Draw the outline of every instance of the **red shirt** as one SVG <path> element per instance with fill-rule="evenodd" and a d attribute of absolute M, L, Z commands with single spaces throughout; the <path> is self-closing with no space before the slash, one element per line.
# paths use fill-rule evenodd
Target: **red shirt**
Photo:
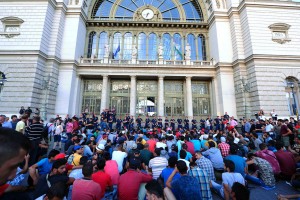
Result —
<path fill-rule="evenodd" d="M 234 126 L 226 126 L 226 128 L 228 131 L 232 131 L 234 128 Z"/>
<path fill-rule="evenodd" d="M 118 187 L 118 194 L 119 200 L 138 200 L 138 196 L 140 184 L 148 182 L 152 180 L 152 176 L 150 175 L 139 172 L 130 169 L 124 174 L 120 176 Z"/>
<path fill-rule="evenodd" d="M 119 176 L 118 166 L 117 162 L 114 160 L 107 160 L 106 163 L 104 170 L 105 172 L 106 173 L 110 175 L 112 180 L 113 185 L 117 185 L 119 180 L 120 174 Z"/>
<path fill-rule="evenodd" d="M 149 145 L 149 151 L 153 153 L 154 153 L 154 152 L 156 145 L 156 141 L 153 139 L 148 140 L 147 142 Z"/>
<path fill-rule="evenodd" d="M 281 150 L 278 150 L 275 154 L 280 166 L 282 174 L 288 176 L 292 176 L 296 171 L 296 163 L 293 154 L 290 152 L 285 151 Z"/>
<path fill-rule="evenodd" d="M 5 185 L 1 185 L 0 188 L 0 197 L 4 194 L 5 190 L 9 187 L 9 184 L 3 184 Z"/>
<path fill-rule="evenodd" d="M 85 199 L 92 200 L 97 200 L 101 199 L 102 190 L 100 186 L 92 180 L 78 179 L 79 180 L 75 180 L 73 184 L 72 195 L 72 200 L 81 200 Z"/>
<path fill-rule="evenodd" d="M 188 141 L 186 142 L 187 146 L 187 151 L 191 153 L 193 156 L 195 152 L 194 148 L 194 144 L 191 142 Z"/>
<path fill-rule="evenodd" d="M 99 171 L 95 173 L 92 176 L 92 180 L 100 185 L 101 189 L 101 198 L 103 198 L 107 187 L 109 187 L 113 185 L 112 182 L 111 176 L 106 173 L 102 171 Z"/>

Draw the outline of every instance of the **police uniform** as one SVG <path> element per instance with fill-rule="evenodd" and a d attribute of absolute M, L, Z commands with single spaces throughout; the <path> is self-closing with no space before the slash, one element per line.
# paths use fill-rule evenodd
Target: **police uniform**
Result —
<path fill-rule="evenodd" d="M 171 126 L 173 131 L 175 130 L 175 119 L 173 118 L 169 121 L 171 122 Z"/>
<path fill-rule="evenodd" d="M 117 130 L 121 130 L 121 125 L 123 121 L 120 117 L 119 119 L 116 120 L 116 128 Z"/>
<path fill-rule="evenodd" d="M 157 121 L 154 117 L 151 122 L 152 122 L 152 129 L 156 127 L 157 125 L 157 123 L 156 125 Z"/>
<path fill-rule="evenodd" d="M 193 131 L 195 129 L 197 129 L 197 120 L 196 119 L 192 119 L 192 127 Z"/>
<path fill-rule="evenodd" d="M 178 125 L 178 129 L 181 128 L 183 128 L 182 123 L 182 119 L 178 118 L 177 121 Z"/>
<path fill-rule="evenodd" d="M 111 115 L 110 118 L 108 122 L 109 126 L 109 129 L 112 130 L 113 121 L 113 117 Z"/>
<path fill-rule="evenodd" d="M 149 128 L 150 119 L 147 117 L 145 120 L 145 124 L 144 128 Z"/>
<path fill-rule="evenodd" d="M 184 124 L 185 124 L 184 128 L 187 130 L 189 130 L 189 119 L 187 118 L 185 119 L 184 120 Z"/>
<path fill-rule="evenodd" d="M 158 118 L 158 128 L 162 128 L 162 119 L 160 118 Z"/>
<path fill-rule="evenodd" d="M 165 120 L 165 129 L 169 127 L 169 119 L 167 117 Z"/>
<path fill-rule="evenodd" d="M 137 125 L 139 129 L 141 128 L 141 124 L 142 120 L 139 116 L 136 120 Z"/>

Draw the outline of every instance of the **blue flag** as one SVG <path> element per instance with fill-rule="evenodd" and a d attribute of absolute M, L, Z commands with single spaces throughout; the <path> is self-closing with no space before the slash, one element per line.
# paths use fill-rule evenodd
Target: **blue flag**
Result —
<path fill-rule="evenodd" d="M 119 51 L 120 53 L 120 42 L 119 44 L 114 54 L 113 53 L 113 58 L 117 58 L 116 57 L 118 53 Z"/>

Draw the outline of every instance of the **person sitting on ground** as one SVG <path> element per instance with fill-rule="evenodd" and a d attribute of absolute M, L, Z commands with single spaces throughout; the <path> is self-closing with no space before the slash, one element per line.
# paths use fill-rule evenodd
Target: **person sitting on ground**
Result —
<path fill-rule="evenodd" d="M 238 182 L 236 182 L 232 185 L 231 192 L 231 196 L 232 200 L 249 200 L 250 198 L 250 192 L 246 187 L 246 186 Z"/>
<path fill-rule="evenodd" d="M 230 148 L 230 155 L 224 158 L 224 160 L 230 160 L 234 163 L 235 167 L 234 168 L 234 172 L 240 173 L 244 178 L 247 172 L 247 165 L 243 157 L 237 155 L 238 148 L 239 147 L 235 145 L 231 145 Z"/>
<path fill-rule="evenodd" d="M 168 199 L 187 200 L 185 199 L 194 200 L 198 200 L 202 195 L 201 196 L 201 191 L 200 189 L 201 187 L 198 181 L 195 177 L 189 176 L 187 174 L 187 169 L 188 169 L 185 162 L 181 160 L 180 159 L 177 163 L 175 168 L 172 173 L 169 177 L 166 183 L 167 187 L 164 190 L 165 194 L 167 198 Z M 179 172 L 181 176 L 180 178 L 174 181 L 173 182 L 173 178 L 177 172 Z M 174 194 L 171 190 L 172 188 L 174 192 L 175 190 Z"/>
<path fill-rule="evenodd" d="M 150 200 L 164 200 L 164 193 L 162 188 L 158 182 L 159 181 L 153 180 L 152 180 L 145 185 L 147 199 Z"/>
<path fill-rule="evenodd" d="M 208 159 L 204 157 L 200 151 L 196 151 L 195 154 L 196 160 L 197 158 L 196 162 L 197 166 L 202 169 L 208 174 L 209 180 L 209 181 L 213 180 L 214 181 L 216 180 L 213 166 L 212 162 Z"/>
<path fill-rule="evenodd" d="M 35 199 L 45 194 L 51 186 L 59 182 L 63 182 L 64 184 L 69 185 L 73 184 L 73 183 L 75 179 L 73 178 L 69 178 L 66 174 L 66 166 L 67 160 L 65 159 L 58 159 L 53 163 L 52 168 L 50 173 L 42 175 L 39 179 L 35 187 L 35 190 L 33 195 Z"/>
<path fill-rule="evenodd" d="M 83 179 L 79 179 L 74 181 L 72 191 L 72 200 L 97 200 L 101 199 L 102 190 L 99 184 L 98 184 L 92 180 L 93 168 L 93 164 L 90 162 L 88 162 L 83 165 L 82 172 L 84 176 Z"/>
<path fill-rule="evenodd" d="M 182 151 L 183 149 L 186 153 L 186 157 L 184 159 L 190 162 L 192 161 L 192 154 L 189 152 L 187 150 L 188 147 L 186 143 L 183 143 L 182 146 Z M 180 160 L 179 154 L 178 157 Z"/>
<path fill-rule="evenodd" d="M 123 146 L 122 144 L 118 144 L 117 146 L 117 150 L 115 151 L 113 151 L 112 156 L 112 160 L 115 160 L 118 164 L 118 168 L 120 174 L 123 170 L 123 166 L 124 160 L 127 156 L 127 154 L 128 153 L 124 152 Z"/>
<path fill-rule="evenodd" d="M 277 152 L 275 152 L 275 155 L 279 163 L 281 170 L 281 176 L 282 174 L 284 178 L 289 180 L 296 171 L 296 164 L 295 159 L 292 153 L 287 151 L 284 151 L 283 146 L 284 145 L 280 142 L 277 142 L 275 146 L 277 150 Z"/>
<path fill-rule="evenodd" d="M 223 171 L 224 168 L 222 154 L 221 156 L 221 151 L 215 146 L 215 142 L 210 141 L 208 142 L 209 146 L 209 149 L 203 152 L 202 151 L 202 155 L 208 157 L 209 159 L 212 163 L 215 170 L 219 171 Z"/>
<path fill-rule="evenodd" d="M 266 160 L 258 157 L 257 158 L 255 154 L 248 154 L 247 166 L 248 165 L 250 165 L 255 164 L 255 165 L 258 169 L 258 171 L 251 175 L 249 174 L 246 175 L 246 179 L 258 185 L 260 185 L 267 188 L 271 188 L 275 186 L 275 182 L 274 173 L 271 164 Z"/>
<path fill-rule="evenodd" d="M 213 181 L 211 181 L 212 188 L 217 191 L 217 192 L 220 196 L 226 200 L 228 200 L 230 199 L 231 189 L 234 183 L 237 182 L 242 183 L 240 184 L 245 185 L 245 180 L 241 174 L 239 173 L 234 172 L 235 170 L 235 163 L 230 160 L 224 160 L 224 168 L 226 172 L 222 173 L 222 185 L 219 184 Z"/>
<path fill-rule="evenodd" d="M 152 173 L 153 177 L 153 179 L 157 179 L 161 173 L 164 168 L 168 166 L 168 160 L 166 158 L 162 157 L 160 157 L 161 152 L 161 148 L 156 148 L 154 152 L 154 155 L 155 157 L 149 161 L 149 169 Z"/>
<path fill-rule="evenodd" d="M 230 147 L 230 146 L 227 142 L 226 144 L 226 139 L 225 137 L 221 137 L 220 140 L 222 142 L 218 144 L 218 148 L 220 149 L 222 156 L 223 157 L 225 157 L 229 155 Z"/>
<path fill-rule="evenodd" d="M 173 171 L 177 162 L 177 158 L 175 157 L 170 157 L 168 161 L 168 167 L 167 167 L 164 169 L 162 171 L 158 180 L 163 180 L 163 184 L 165 188 L 166 186 L 166 184 L 167 180 Z M 178 173 L 174 175 L 173 181 L 179 178 L 180 178 L 180 174 Z"/>
<path fill-rule="evenodd" d="M 65 200 L 68 189 L 67 185 L 61 182 L 58 182 L 50 187 L 45 195 L 38 198 L 35 200 Z"/>
<path fill-rule="evenodd" d="M 75 180 L 80 179 L 84 178 L 83 177 L 82 168 L 80 166 L 82 166 L 86 163 L 88 162 L 88 157 L 86 156 L 82 156 L 80 159 L 79 166 L 76 167 L 79 167 L 77 168 L 72 170 L 70 174 L 69 173 L 69 177 L 71 177 L 75 179 Z"/>
<path fill-rule="evenodd" d="M 40 160 L 40 161 L 33 165 L 29 168 L 29 173 L 33 181 L 34 186 L 36 184 L 38 180 L 40 175 L 48 174 L 51 170 L 53 162 L 55 161 L 54 157 L 59 154 L 59 151 L 54 149 L 50 151 L 47 158 L 44 158 Z"/>
<path fill-rule="evenodd" d="M 188 161 L 185 159 L 187 156 L 187 152 L 186 151 L 182 149 L 181 151 L 180 149 L 179 155 L 179 159 L 177 160 L 181 160 L 185 162 L 188 168 L 188 172 L 190 170 L 190 166 L 188 165 L 190 165 L 190 161 Z"/>
<path fill-rule="evenodd" d="M 107 174 L 104 170 L 105 164 L 106 162 L 104 158 L 101 158 L 97 160 L 97 169 L 99 170 L 92 175 L 92 180 L 97 183 L 98 183 L 101 188 L 101 197 L 102 199 L 105 195 L 106 190 L 108 192 L 114 191 L 113 190 L 113 185 L 112 181 L 111 176 Z"/>

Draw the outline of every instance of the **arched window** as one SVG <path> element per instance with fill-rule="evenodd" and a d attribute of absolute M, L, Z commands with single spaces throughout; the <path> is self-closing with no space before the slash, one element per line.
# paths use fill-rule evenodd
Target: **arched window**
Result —
<path fill-rule="evenodd" d="M 138 36 L 138 60 L 146 60 L 147 58 L 147 47 L 146 49 L 147 45 L 147 37 L 145 33 L 140 33 Z"/>
<path fill-rule="evenodd" d="M 122 37 L 121 33 L 118 32 L 114 34 L 113 41 L 113 59 L 120 59 L 121 48 L 122 44 Z"/>
<path fill-rule="evenodd" d="M 197 60 L 196 49 L 195 36 L 193 34 L 189 34 L 187 37 L 187 41 L 191 48 L 191 60 Z"/>
<path fill-rule="evenodd" d="M 206 48 L 205 39 L 204 35 L 200 34 L 197 39 L 198 41 L 198 60 L 206 60 Z"/>
<path fill-rule="evenodd" d="M 157 37 L 155 33 L 151 33 L 148 38 L 148 59 L 151 60 L 156 60 L 157 58 Z"/>
<path fill-rule="evenodd" d="M 171 55 L 172 49 L 171 51 L 172 46 L 172 42 L 171 35 L 167 33 L 166 32 L 163 36 L 163 56 L 164 60 L 171 60 Z"/>
<path fill-rule="evenodd" d="M 105 45 L 109 43 L 108 38 L 108 34 L 105 32 L 101 32 L 100 35 L 99 42 L 98 57 L 99 59 L 103 59 L 104 58 L 105 50 Z"/>
<path fill-rule="evenodd" d="M 91 58 L 92 55 L 95 55 L 96 51 L 96 41 L 97 43 L 96 39 L 97 41 L 96 31 L 95 33 L 94 31 L 90 33 L 89 36 L 88 51 L 87 57 L 90 58 Z"/>
<path fill-rule="evenodd" d="M 124 39 L 123 54 L 123 59 L 127 60 L 131 60 L 132 56 L 132 34 L 128 32 L 126 34 L 125 32 Z"/>
<path fill-rule="evenodd" d="M 183 53 L 182 42 L 180 34 L 176 33 L 176 35 L 175 33 L 173 37 L 174 47 L 174 54 L 175 60 L 183 60 Z"/>

